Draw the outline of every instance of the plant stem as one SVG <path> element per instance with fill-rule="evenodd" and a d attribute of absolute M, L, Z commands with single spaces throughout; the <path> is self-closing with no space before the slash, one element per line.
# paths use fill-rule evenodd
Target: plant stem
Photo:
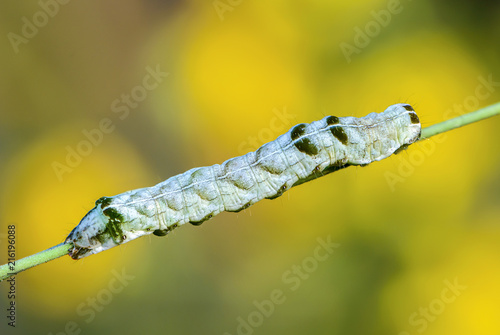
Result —
<path fill-rule="evenodd" d="M 423 129 L 422 130 L 421 136 L 420 140 L 425 139 L 444 132 L 467 125 L 471 123 L 479 121 L 500 114 L 500 103 L 496 103 L 473 112 L 456 117 L 428 127 Z"/>
<path fill-rule="evenodd" d="M 68 250 L 74 246 L 70 243 L 62 243 L 58 245 L 46 250 L 19 260 L 15 261 L 15 266 L 11 266 L 7 264 L 0 266 L 0 282 L 20 272 L 30 268 L 55 259 L 68 254 Z M 450 130 L 500 114 L 500 103 L 497 103 L 478 110 L 431 126 L 423 129 L 422 131 L 420 140 L 425 139 Z"/>
<path fill-rule="evenodd" d="M 72 243 L 62 243 L 58 245 L 43 251 L 27 257 L 15 261 L 14 265 L 10 263 L 0 266 L 0 282 L 20 272 L 30 268 L 55 259 L 68 254 L 68 250 L 72 247 Z"/>

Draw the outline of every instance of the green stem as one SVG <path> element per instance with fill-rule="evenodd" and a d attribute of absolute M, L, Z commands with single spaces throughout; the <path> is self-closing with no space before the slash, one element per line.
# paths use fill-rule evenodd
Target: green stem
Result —
<path fill-rule="evenodd" d="M 49 249 L 16 261 L 15 266 L 11 268 L 10 264 L 7 264 L 0 266 L 0 281 L 4 280 L 20 272 L 30 268 L 55 259 L 68 254 L 68 250 L 73 246 L 71 243 L 63 243 Z M 500 103 L 497 103 L 481 109 L 431 126 L 423 129 L 420 140 L 425 139 L 450 130 L 500 114 Z"/>
<path fill-rule="evenodd" d="M 10 263 L 0 266 L 0 282 L 20 272 L 30 268 L 47 262 L 68 254 L 68 250 L 72 247 L 72 243 L 62 243 L 58 245 L 33 255 L 23 258 L 12 263 Z"/>
<path fill-rule="evenodd" d="M 479 121 L 500 114 L 500 103 L 496 103 L 473 112 L 456 117 L 428 127 L 423 129 L 422 130 L 421 136 L 420 140 L 425 139 L 444 132 L 467 125 L 471 123 Z"/>

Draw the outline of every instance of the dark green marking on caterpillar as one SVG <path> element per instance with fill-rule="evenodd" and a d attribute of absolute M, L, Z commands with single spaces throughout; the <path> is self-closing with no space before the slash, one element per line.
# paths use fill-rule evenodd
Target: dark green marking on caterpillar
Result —
<path fill-rule="evenodd" d="M 416 124 L 420 123 L 418 116 L 417 117 L 416 113 L 410 113 L 409 116 L 410 114 L 410 119 L 412 123 L 412 124 Z"/>
<path fill-rule="evenodd" d="M 343 129 L 343 128 L 339 126 L 340 127 L 331 127 L 330 130 L 333 136 L 335 136 L 342 144 L 347 145 L 348 139 L 347 135 Z"/>
<path fill-rule="evenodd" d="M 304 153 L 310 156 L 318 154 L 319 150 L 308 138 L 303 138 L 294 144 L 295 146 L 299 151 Z M 291 139 L 294 141 L 298 139 L 305 134 L 305 132 L 306 124 L 299 124 L 294 127 L 291 131 Z"/>
<path fill-rule="evenodd" d="M 201 225 L 204 221 L 208 220 L 213 217 L 213 214 L 211 213 L 207 215 L 200 220 L 198 221 L 190 221 L 188 222 L 196 226 Z"/>
<path fill-rule="evenodd" d="M 308 138 L 304 138 L 299 141 L 295 143 L 295 146 L 299 151 L 304 153 L 310 156 L 318 154 L 319 150 Z"/>
<path fill-rule="evenodd" d="M 112 198 L 108 197 L 101 197 L 95 202 L 96 208 L 99 205 L 101 205 L 101 209 L 102 208 L 108 207 L 111 204 L 112 200 Z"/>
<path fill-rule="evenodd" d="M 416 124 L 420 123 L 418 116 L 417 117 L 416 113 L 409 113 L 412 124 Z M 410 105 L 404 105 L 403 108 L 408 111 L 414 111 L 413 107 Z"/>
<path fill-rule="evenodd" d="M 178 223 L 177 223 L 172 224 L 172 225 L 165 229 L 158 229 L 153 231 L 153 234 L 160 237 L 167 235 L 169 232 L 178 227 Z"/>
<path fill-rule="evenodd" d="M 335 116 L 328 116 L 326 120 L 327 124 L 330 125 L 338 124 L 339 122 L 339 118 Z"/>
<path fill-rule="evenodd" d="M 352 165 L 341 160 L 338 161 L 337 161 L 333 164 L 327 167 L 322 171 L 323 175 L 329 174 L 330 173 L 335 172 L 342 169 Z"/>
<path fill-rule="evenodd" d="M 109 218 L 108 222 L 106 223 L 106 227 L 103 233 L 108 233 L 113 239 L 117 244 L 123 243 L 126 237 L 123 233 L 122 228 L 121 230 L 121 225 L 124 220 L 123 216 L 114 208 L 107 208 L 103 210 L 103 214 Z"/>
<path fill-rule="evenodd" d="M 237 213 L 251 206 L 251 205 L 250 201 L 249 203 L 247 203 L 240 208 L 236 210 L 231 210 L 227 212 L 230 212 Z"/>
<path fill-rule="evenodd" d="M 306 124 L 299 124 L 295 126 L 294 127 L 291 131 L 291 138 L 292 140 L 296 140 L 302 136 L 303 134 L 304 136 Z"/>

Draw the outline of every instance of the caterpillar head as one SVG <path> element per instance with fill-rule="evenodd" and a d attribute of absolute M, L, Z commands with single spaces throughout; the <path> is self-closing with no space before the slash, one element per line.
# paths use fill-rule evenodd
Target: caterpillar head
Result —
<path fill-rule="evenodd" d="M 123 216 L 114 208 L 109 206 L 108 198 L 101 198 L 96 202 L 96 206 L 86 214 L 80 222 L 70 233 L 66 239 L 65 243 L 73 243 L 73 247 L 68 254 L 76 260 L 102 251 L 123 243 L 128 237 L 122 231 Z"/>

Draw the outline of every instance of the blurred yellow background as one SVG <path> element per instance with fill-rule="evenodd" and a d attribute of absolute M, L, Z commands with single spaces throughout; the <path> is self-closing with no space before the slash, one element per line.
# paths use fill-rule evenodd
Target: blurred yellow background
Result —
<path fill-rule="evenodd" d="M 45 0 L 16 2 L 0 3 L 0 114 L 0 263 L 6 263 L 7 225 L 16 225 L 18 259 L 62 242 L 98 198 L 152 185 L 194 167 L 211 165 L 255 149 L 298 123 L 314 121 L 328 115 L 360 117 L 399 102 L 411 103 L 425 126 L 500 101 L 500 45 L 498 41 L 500 5 L 493 1 L 343 1 L 154 0 L 96 1 Z M 7 285 L 0 284 L 1 334 L 22 330 L 26 334 L 366 334 L 500 334 L 500 278 L 500 155 L 498 151 L 500 119 L 496 117 L 411 146 L 407 151 L 364 168 L 352 167 L 292 189 L 276 201 L 264 201 L 238 214 L 223 213 L 199 227 L 187 225 L 162 238 L 151 235 L 77 262 L 65 257 L 17 275 L 17 330 L 7 326 Z M 317 248 L 328 239 L 340 245 L 325 259 L 315 258 Z"/>

